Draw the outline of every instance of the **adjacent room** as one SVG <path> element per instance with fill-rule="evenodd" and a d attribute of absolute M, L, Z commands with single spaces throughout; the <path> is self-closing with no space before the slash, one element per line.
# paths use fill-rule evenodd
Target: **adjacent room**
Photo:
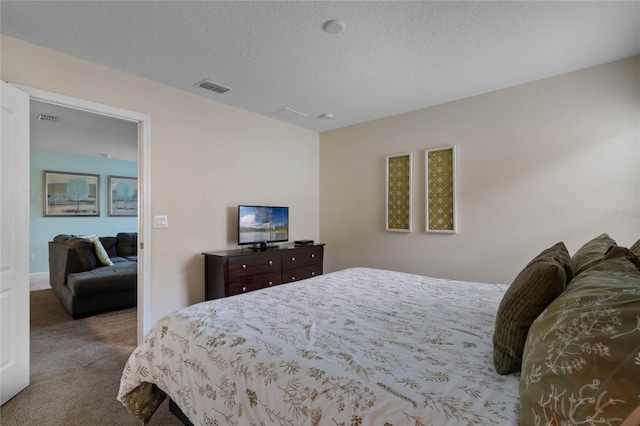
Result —
<path fill-rule="evenodd" d="M 640 332 L 637 321 L 640 305 L 640 2 L 591 2 L 212 1 L 112 2 L 3 1 L 0 5 L 2 104 L 2 403 L 1 424 L 186 424 L 383 424 L 502 425 L 577 424 L 600 415 L 609 425 L 640 426 Z"/>

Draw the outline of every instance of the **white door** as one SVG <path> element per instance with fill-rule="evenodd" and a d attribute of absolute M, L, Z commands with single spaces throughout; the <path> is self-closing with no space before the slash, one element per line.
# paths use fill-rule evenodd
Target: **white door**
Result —
<path fill-rule="evenodd" d="M 29 384 L 29 331 L 29 275 L 28 262 L 29 238 L 29 95 L 1 81 L 0 160 L 0 288 L 0 405 L 5 403 Z"/>

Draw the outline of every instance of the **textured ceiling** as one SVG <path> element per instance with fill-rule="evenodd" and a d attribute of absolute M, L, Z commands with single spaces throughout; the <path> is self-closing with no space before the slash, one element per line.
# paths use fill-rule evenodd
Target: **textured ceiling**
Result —
<path fill-rule="evenodd" d="M 95 62 L 212 99 L 317 131 L 324 131 L 472 96 L 640 54 L 640 2 L 526 2 L 469 2 L 261 1 L 257 2 L 185 1 L 1 1 L 1 33 Z M 224 94 L 211 93 L 193 85 L 204 78 L 234 89 Z M 329 19 L 342 19 L 347 28 L 340 34 L 322 32 L 322 24 Z M 290 119 L 271 114 L 285 107 L 304 113 L 308 116 Z M 318 117 L 324 113 L 334 114 L 331 120 Z"/>
<path fill-rule="evenodd" d="M 97 156 L 130 161 L 138 161 L 138 123 L 80 110 L 32 100 L 30 104 L 30 149 L 77 154 L 75 155 Z M 44 121 L 37 119 L 40 114 L 59 118 L 54 122 Z"/>

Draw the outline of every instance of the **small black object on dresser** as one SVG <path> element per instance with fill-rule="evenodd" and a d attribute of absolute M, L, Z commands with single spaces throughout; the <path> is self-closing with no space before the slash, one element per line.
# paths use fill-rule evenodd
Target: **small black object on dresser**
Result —
<path fill-rule="evenodd" d="M 323 274 L 323 254 L 324 244 L 314 244 L 309 246 L 291 248 L 287 246 L 267 251 L 231 250 L 203 253 L 205 257 L 205 300 L 214 299 L 231 296 L 272 286 L 306 279 Z"/>

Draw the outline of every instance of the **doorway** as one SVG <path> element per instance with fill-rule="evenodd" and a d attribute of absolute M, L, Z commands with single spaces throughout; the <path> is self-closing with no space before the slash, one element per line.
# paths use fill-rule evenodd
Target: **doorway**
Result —
<path fill-rule="evenodd" d="M 137 339 L 140 343 L 150 327 L 150 282 L 151 278 L 150 265 L 150 223 L 148 211 L 150 203 L 150 117 L 145 114 L 93 102 L 19 85 L 13 84 L 17 88 L 27 93 L 31 101 L 35 101 L 124 120 L 130 122 L 137 123 L 138 179 L 138 218 L 137 223 L 138 241 L 137 318 Z"/>

